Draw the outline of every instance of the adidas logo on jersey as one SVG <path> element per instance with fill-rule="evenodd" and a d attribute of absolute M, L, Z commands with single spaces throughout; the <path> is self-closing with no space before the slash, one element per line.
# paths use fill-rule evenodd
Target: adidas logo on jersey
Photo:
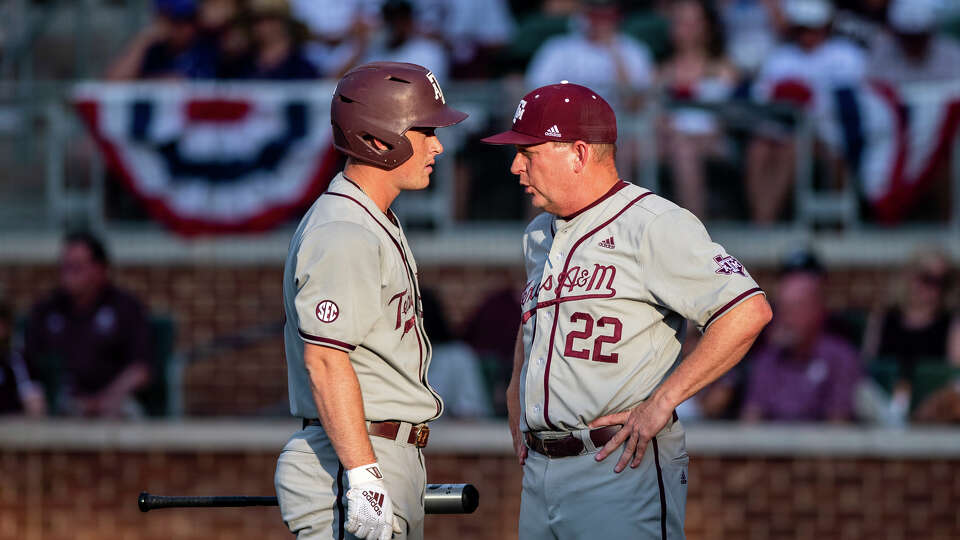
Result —
<path fill-rule="evenodd" d="M 557 126 L 558 125 L 552 125 L 544 134 L 545 136 L 558 137 L 562 137 L 562 136 Z"/>
<path fill-rule="evenodd" d="M 687 483 L 687 479 L 685 473 L 686 472 L 681 471 L 681 475 L 680 482 L 681 485 L 686 485 Z"/>
<path fill-rule="evenodd" d="M 599 246 L 602 247 L 610 249 L 615 249 L 615 244 L 613 236 L 609 237 L 609 238 L 598 243 Z"/>

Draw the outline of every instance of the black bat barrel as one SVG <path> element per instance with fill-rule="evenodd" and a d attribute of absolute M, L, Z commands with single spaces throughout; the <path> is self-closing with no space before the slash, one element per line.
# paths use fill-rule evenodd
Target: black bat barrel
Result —
<path fill-rule="evenodd" d="M 154 509 L 180 507 L 239 507 L 262 506 L 277 506 L 277 497 L 269 496 L 178 496 L 174 497 L 153 495 L 146 492 L 141 492 L 138 499 L 138 505 L 141 511 L 144 512 Z"/>

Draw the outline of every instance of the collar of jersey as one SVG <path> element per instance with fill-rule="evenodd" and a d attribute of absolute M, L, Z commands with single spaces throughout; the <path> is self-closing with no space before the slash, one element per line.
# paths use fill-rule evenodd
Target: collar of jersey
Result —
<path fill-rule="evenodd" d="M 373 200 L 365 193 L 361 187 L 352 180 L 347 177 L 341 172 L 332 180 L 328 188 L 328 191 L 345 195 L 350 195 L 360 202 L 377 220 L 390 227 L 396 232 L 400 229 L 398 220 L 392 210 L 388 208 L 389 215 L 382 212 Z"/>
<path fill-rule="evenodd" d="M 577 211 L 566 216 L 555 216 L 559 227 L 564 227 L 571 223 L 576 218 L 586 213 L 599 205 L 628 185 L 628 183 L 622 180 L 618 180 L 606 193 L 591 203 Z"/>

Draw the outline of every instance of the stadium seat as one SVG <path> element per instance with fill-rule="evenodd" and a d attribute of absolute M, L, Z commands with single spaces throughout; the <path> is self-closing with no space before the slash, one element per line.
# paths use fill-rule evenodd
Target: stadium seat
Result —
<path fill-rule="evenodd" d="M 926 358 L 919 360 L 915 368 L 912 380 L 911 410 L 913 410 L 928 397 L 960 375 L 960 369 L 949 364 L 942 358 Z"/>
<path fill-rule="evenodd" d="M 892 393 L 894 387 L 900 375 L 898 363 L 894 357 L 888 357 L 882 356 L 872 359 L 867 363 L 866 370 L 871 378 L 888 393 Z"/>
<path fill-rule="evenodd" d="M 644 10 L 630 15 L 622 25 L 623 32 L 646 44 L 655 60 L 659 62 L 665 59 L 670 52 L 671 45 L 670 40 L 669 21 L 659 14 Z"/>
<path fill-rule="evenodd" d="M 153 314 L 150 319 L 151 335 L 153 350 L 154 368 L 151 380 L 147 387 L 137 393 L 137 398 L 143 407 L 146 415 L 151 416 L 166 416 L 171 413 L 172 399 L 175 390 L 170 387 L 176 379 L 171 372 L 174 358 L 175 324 L 172 318 L 166 315 Z"/>
<path fill-rule="evenodd" d="M 551 16 L 539 13 L 534 13 L 525 18 L 519 23 L 512 42 L 509 47 L 507 53 L 514 68 L 522 71 L 535 53 L 545 41 L 554 36 L 566 33 L 570 30 L 570 21 L 568 17 L 558 16 Z"/>

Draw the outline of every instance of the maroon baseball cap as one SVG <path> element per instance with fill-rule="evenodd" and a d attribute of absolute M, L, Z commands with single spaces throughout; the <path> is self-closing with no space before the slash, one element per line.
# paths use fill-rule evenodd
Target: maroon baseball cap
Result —
<path fill-rule="evenodd" d="M 568 142 L 579 140 L 589 143 L 615 143 L 617 138 L 616 116 L 610 105 L 597 93 L 587 87 L 563 81 L 559 84 L 548 85 L 533 90 L 521 99 L 513 118 L 513 126 L 511 130 L 482 139 L 484 143 L 497 144 L 533 145 L 549 141 Z"/>

